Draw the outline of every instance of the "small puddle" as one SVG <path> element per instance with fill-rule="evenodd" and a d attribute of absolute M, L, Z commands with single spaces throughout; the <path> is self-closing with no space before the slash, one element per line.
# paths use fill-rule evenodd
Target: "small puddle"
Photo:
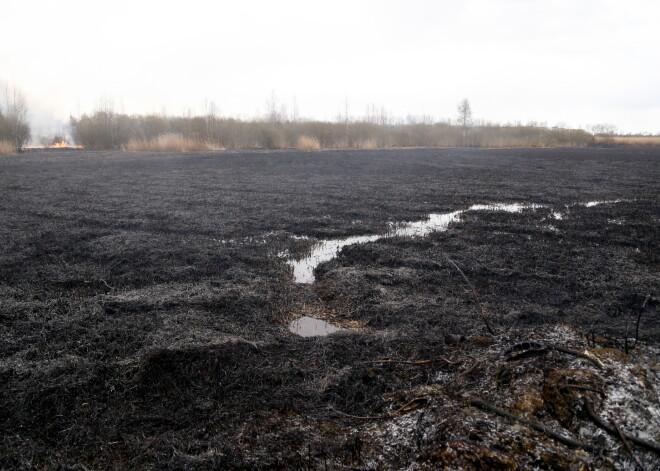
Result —
<path fill-rule="evenodd" d="M 293 333 L 303 337 L 325 336 L 337 332 L 344 331 L 345 329 L 340 328 L 320 319 L 308 316 L 303 316 L 289 323 L 289 330 Z"/>

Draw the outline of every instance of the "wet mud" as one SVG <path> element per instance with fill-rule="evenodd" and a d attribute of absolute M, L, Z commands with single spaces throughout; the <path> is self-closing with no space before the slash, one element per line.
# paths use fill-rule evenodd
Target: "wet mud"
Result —
<path fill-rule="evenodd" d="M 658 259 L 660 151 L 656 149 L 566 149 L 447 149 L 305 152 L 264 152 L 168 154 L 62 151 L 0 158 L 0 469 L 102 469 L 629 469 L 658 467 L 660 430 Z M 297 283 L 287 257 L 305 259 L 317 241 L 386 234 L 393 226 L 465 209 L 480 204 L 451 222 L 445 231 L 381 238 L 342 247 L 313 270 L 314 283 Z M 300 336 L 290 326 L 312 318 L 341 328 L 327 335 Z M 492 211 L 489 204 L 537 203 L 516 211 Z"/>

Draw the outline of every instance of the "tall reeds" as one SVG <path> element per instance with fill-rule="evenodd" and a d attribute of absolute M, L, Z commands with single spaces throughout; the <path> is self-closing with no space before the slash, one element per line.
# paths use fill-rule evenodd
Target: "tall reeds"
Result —
<path fill-rule="evenodd" d="M 10 141 L 6 140 L 0 140 L 0 155 L 5 155 L 12 154 L 16 151 L 13 145 Z"/>
<path fill-rule="evenodd" d="M 318 138 L 311 136 L 306 135 L 302 135 L 298 137 L 297 146 L 296 144 L 297 149 L 307 151 L 311 151 L 320 150 L 321 146 Z"/>
<path fill-rule="evenodd" d="M 224 148 L 210 141 L 197 139 L 188 137 L 178 134 L 169 133 L 148 139 L 130 139 L 127 144 L 123 146 L 124 150 L 131 151 L 145 151 L 168 152 L 203 151 L 220 150 Z"/>

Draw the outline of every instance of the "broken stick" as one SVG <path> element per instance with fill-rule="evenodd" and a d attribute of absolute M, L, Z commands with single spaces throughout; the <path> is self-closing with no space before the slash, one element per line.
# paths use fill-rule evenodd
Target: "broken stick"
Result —
<path fill-rule="evenodd" d="M 608 423 L 603 419 L 597 415 L 589 401 L 585 400 L 584 403 L 587 416 L 598 426 L 612 435 L 618 437 L 619 435 L 616 428 L 612 424 Z M 633 443 L 657 454 L 660 455 L 660 446 L 654 443 L 637 437 L 624 432 L 620 431 L 623 436 L 628 440 Z"/>
<path fill-rule="evenodd" d="M 555 432 L 541 423 L 536 422 L 522 418 L 507 412 L 488 402 L 478 399 L 472 399 L 468 402 L 473 406 L 488 411 L 492 412 L 503 417 L 519 422 L 550 437 L 559 442 L 572 447 L 584 449 L 588 451 L 593 451 L 593 447 L 575 439 L 561 435 Z"/>

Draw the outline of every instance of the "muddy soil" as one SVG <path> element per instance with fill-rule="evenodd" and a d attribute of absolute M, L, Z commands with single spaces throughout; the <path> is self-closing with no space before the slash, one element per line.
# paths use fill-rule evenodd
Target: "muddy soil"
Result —
<path fill-rule="evenodd" d="M 571 149 L 447 149 L 305 152 L 240 152 L 173 154 L 71 151 L 34 153 L 0 158 L 0 469 L 596 469 L 658 467 L 660 435 L 660 327 L 659 302 L 660 150 L 627 148 Z M 315 239 L 384 233 L 390 224 L 494 202 L 543 204 L 519 213 L 470 211 L 446 231 L 419 238 L 390 238 L 343 248 L 337 257 L 318 266 L 313 284 L 296 284 L 283 254 L 303 257 Z M 308 314 L 344 328 L 326 337 L 298 337 L 287 324 Z M 593 414 L 647 445 L 631 442 L 594 423 Z M 617 201 L 588 207 L 589 201 Z M 526 425 L 497 411 L 527 420 Z"/>

